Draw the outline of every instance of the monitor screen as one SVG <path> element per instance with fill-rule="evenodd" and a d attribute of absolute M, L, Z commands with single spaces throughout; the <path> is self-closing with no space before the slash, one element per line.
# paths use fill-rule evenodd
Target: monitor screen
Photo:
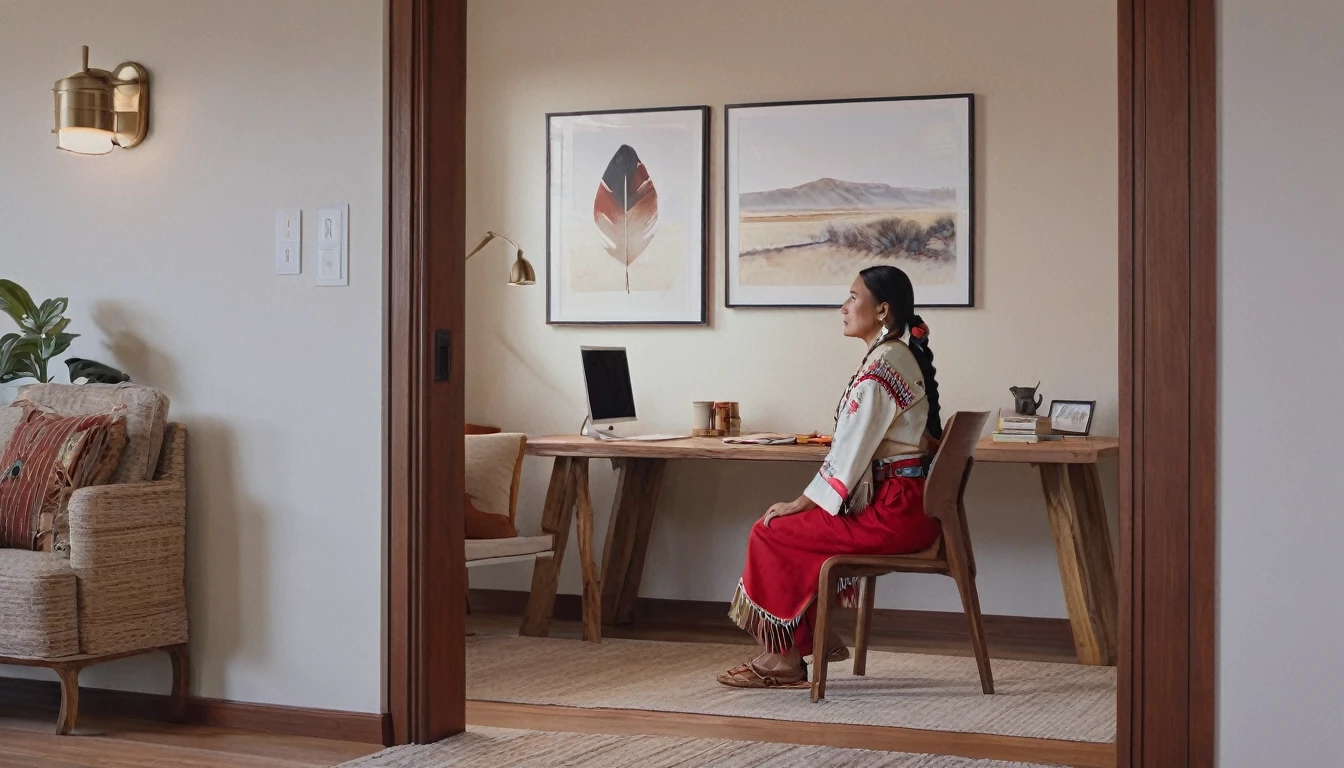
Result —
<path fill-rule="evenodd" d="M 625 348 L 582 348 L 581 353 L 591 419 L 596 423 L 602 422 L 631 421 L 635 419 L 635 409 L 627 357 Z"/>

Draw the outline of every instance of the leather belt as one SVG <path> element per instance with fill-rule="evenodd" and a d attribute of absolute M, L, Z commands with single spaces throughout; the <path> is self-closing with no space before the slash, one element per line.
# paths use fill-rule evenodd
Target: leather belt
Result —
<path fill-rule="evenodd" d="M 923 457 L 875 462 L 873 466 L 873 476 L 875 483 L 897 477 L 916 478 L 926 477 L 928 473 L 929 458 Z"/>

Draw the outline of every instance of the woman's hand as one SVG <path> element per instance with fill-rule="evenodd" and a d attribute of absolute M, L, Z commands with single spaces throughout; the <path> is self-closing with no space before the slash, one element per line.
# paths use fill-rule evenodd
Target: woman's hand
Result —
<path fill-rule="evenodd" d="M 815 508 L 815 504 L 805 496 L 801 496 L 792 502 L 780 502 L 771 506 L 762 518 L 763 525 L 768 528 L 772 519 L 795 514 Z"/>

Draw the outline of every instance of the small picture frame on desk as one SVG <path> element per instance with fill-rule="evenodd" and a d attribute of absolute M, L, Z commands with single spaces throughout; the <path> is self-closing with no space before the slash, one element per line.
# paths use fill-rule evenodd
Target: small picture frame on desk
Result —
<path fill-rule="evenodd" d="M 1051 429 L 1058 434 L 1074 436 L 1086 436 L 1090 434 L 1095 409 L 1096 401 L 1052 400 L 1049 407 L 1049 413 Z"/>

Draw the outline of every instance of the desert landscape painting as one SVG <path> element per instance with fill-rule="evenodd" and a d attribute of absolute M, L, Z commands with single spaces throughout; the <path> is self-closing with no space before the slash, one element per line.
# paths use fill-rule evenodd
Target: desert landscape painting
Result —
<path fill-rule="evenodd" d="M 934 98 L 731 106 L 727 120 L 729 170 L 728 209 L 728 306 L 838 306 L 855 274 L 869 266 L 888 263 L 909 274 L 921 305 L 964 306 L 971 305 L 971 142 L 969 97 Z"/>
<path fill-rule="evenodd" d="M 847 284 L 857 271 L 875 264 L 894 264 L 908 273 L 916 284 L 951 284 L 956 274 L 957 211 L 955 190 L 949 188 L 931 189 L 897 188 L 885 184 L 852 182 L 827 177 L 788 189 L 740 194 L 740 223 L 739 248 L 741 282 L 746 285 L 806 285 Z"/>

